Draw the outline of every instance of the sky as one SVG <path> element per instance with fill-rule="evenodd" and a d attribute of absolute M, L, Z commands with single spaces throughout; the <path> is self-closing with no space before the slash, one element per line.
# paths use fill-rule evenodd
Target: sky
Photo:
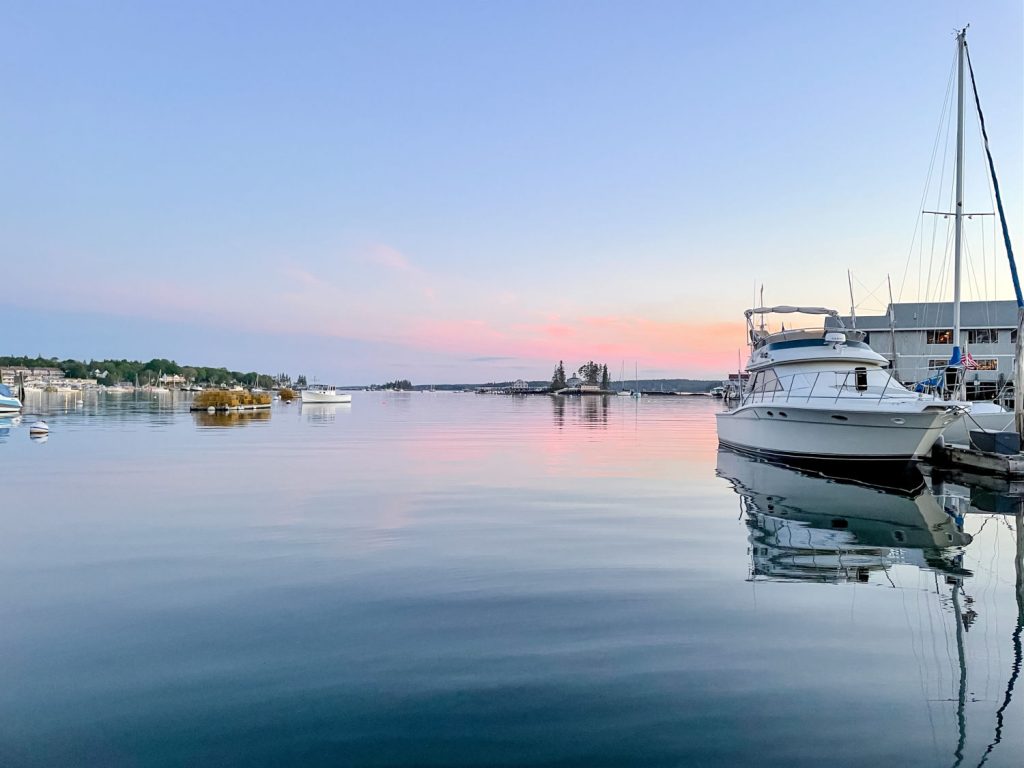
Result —
<path fill-rule="evenodd" d="M 763 285 L 765 303 L 850 307 L 847 269 L 853 273 L 854 302 L 862 314 L 884 310 L 886 275 L 903 301 L 948 296 L 944 221 L 919 214 L 940 205 L 950 182 L 948 120 L 942 120 L 957 28 L 969 23 L 968 40 L 1013 236 L 1024 242 L 1024 13 L 1018 0 L 867 2 L 438 2 L 0 2 L 0 252 L 5 288 L 0 294 L 0 353 L 86 358 L 124 357 L 277 372 L 351 384 L 406 378 L 418 384 L 548 378 L 560 358 L 571 370 L 590 358 L 652 377 L 719 377 L 734 368 L 743 339 L 742 315 Z M 994 249 L 991 216 L 967 223 L 972 258 L 966 298 L 1010 297 L 1003 251 Z M 974 121 L 968 128 L 968 210 L 991 211 Z"/>

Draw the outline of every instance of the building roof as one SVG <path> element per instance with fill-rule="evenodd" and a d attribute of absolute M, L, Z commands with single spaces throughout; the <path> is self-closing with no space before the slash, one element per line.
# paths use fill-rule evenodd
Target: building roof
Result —
<path fill-rule="evenodd" d="M 935 329 L 953 328 L 953 306 L 952 302 L 893 303 L 895 326 L 898 330 Z M 998 300 L 994 301 L 970 301 L 961 303 L 961 328 L 1017 328 L 1017 308 L 1015 300 Z M 889 317 L 887 313 L 882 315 L 856 316 L 856 328 L 864 330 L 889 330 Z M 848 328 L 853 324 L 849 316 L 845 316 L 840 319 Z"/>

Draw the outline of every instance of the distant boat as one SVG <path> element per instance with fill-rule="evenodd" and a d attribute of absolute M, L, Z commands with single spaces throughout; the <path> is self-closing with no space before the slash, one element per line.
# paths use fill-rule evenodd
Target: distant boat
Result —
<path fill-rule="evenodd" d="M 347 393 L 338 392 L 335 386 L 329 385 L 315 384 L 301 391 L 301 401 L 304 403 L 351 403 L 352 399 L 351 394 Z"/>
<path fill-rule="evenodd" d="M 19 413 L 22 407 L 22 403 L 11 391 L 6 385 L 0 384 L 0 413 Z"/>

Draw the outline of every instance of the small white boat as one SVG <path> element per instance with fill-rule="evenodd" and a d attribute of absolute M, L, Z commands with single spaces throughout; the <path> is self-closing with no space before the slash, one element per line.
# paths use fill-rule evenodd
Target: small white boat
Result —
<path fill-rule="evenodd" d="M 7 386 L 0 384 L 0 413 L 16 413 L 21 411 L 22 404 L 19 398 L 15 396 Z"/>
<path fill-rule="evenodd" d="M 351 394 L 337 391 L 336 387 L 332 385 L 315 384 L 301 391 L 301 399 L 302 403 L 351 403 L 352 399 Z"/>

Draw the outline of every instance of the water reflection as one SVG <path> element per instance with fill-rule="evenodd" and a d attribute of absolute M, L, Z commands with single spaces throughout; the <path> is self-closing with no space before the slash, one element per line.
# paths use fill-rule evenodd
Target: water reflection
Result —
<path fill-rule="evenodd" d="M 0 418 L 0 442 L 6 442 L 10 435 L 11 429 L 17 426 L 20 422 L 20 416 L 16 416 L 12 417 L 8 417 Z"/>
<path fill-rule="evenodd" d="M 304 420 L 313 424 L 319 424 L 323 425 L 335 422 L 338 414 L 350 413 L 352 409 L 351 403 L 326 403 L 322 404 L 318 403 L 303 403 L 300 407 L 302 417 Z"/>
<path fill-rule="evenodd" d="M 933 665 L 915 651 L 923 690 L 930 706 L 946 704 L 955 735 L 947 765 L 1002 764 L 1013 756 L 1005 752 L 988 762 L 1008 734 L 1008 713 L 1024 663 L 1024 487 L 1003 479 L 929 470 L 928 478 L 914 465 L 896 474 L 838 477 L 804 467 L 792 467 L 719 449 L 717 474 L 729 481 L 739 496 L 748 534 L 752 581 L 793 582 L 868 582 L 873 572 L 881 573 L 889 586 L 912 590 L 935 605 L 942 620 L 933 624 L 930 608 L 927 626 L 914 626 L 907 614 L 907 630 L 914 648 L 923 649 L 926 638 L 945 640 L 947 651 L 945 660 L 936 650 Z M 986 592 L 997 577 L 995 557 L 976 553 L 971 566 L 984 570 L 979 574 L 963 566 L 969 549 L 983 534 L 996 552 L 1006 545 L 1013 553 L 1013 620 L 1008 643 L 998 626 L 1003 607 L 991 603 Z M 922 591 L 920 580 L 902 579 L 897 566 L 917 566 L 908 570 L 935 573 L 934 584 Z M 994 658 L 997 662 L 999 684 L 990 678 L 988 665 Z M 983 681 L 986 691 L 993 682 L 995 691 L 988 698 L 974 691 Z M 971 667 L 972 662 L 984 665 L 985 681 Z M 941 682 L 948 670 L 953 671 L 950 689 Z M 929 692 L 934 674 L 938 690 Z M 977 643 L 983 647 L 981 653 L 970 651 Z M 974 536 L 964 530 L 965 524 L 973 526 Z"/>
<path fill-rule="evenodd" d="M 748 457 L 726 449 L 719 449 L 717 474 L 729 480 L 738 494 L 749 531 L 752 578 L 832 582 L 869 580 L 871 571 L 884 570 L 899 562 L 955 575 L 970 575 L 963 567 L 963 548 L 973 540 L 963 529 L 963 520 L 955 506 L 944 506 L 928 488 L 920 471 L 914 466 L 883 476 L 872 474 L 865 481 L 856 476 L 842 478 Z"/>
<path fill-rule="evenodd" d="M 609 420 L 610 397 L 603 395 L 591 395 L 569 396 L 560 395 L 550 397 L 553 410 L 553 421 L 556 427 L 561 428 L 565 426 L 567 414 L 575 421 L 587 427 L 607 427 Z"/>
<path fill-rule="evenodd" d="M 212 413 L 204 411 L 197 411 L 192 413 L 196 426 L 204 428 L 220 428 L 249 425 L 253 423 L 269 421 L 271 417 L 271 410 L 261 410 L 257 411 L 224 411 Z"/>

